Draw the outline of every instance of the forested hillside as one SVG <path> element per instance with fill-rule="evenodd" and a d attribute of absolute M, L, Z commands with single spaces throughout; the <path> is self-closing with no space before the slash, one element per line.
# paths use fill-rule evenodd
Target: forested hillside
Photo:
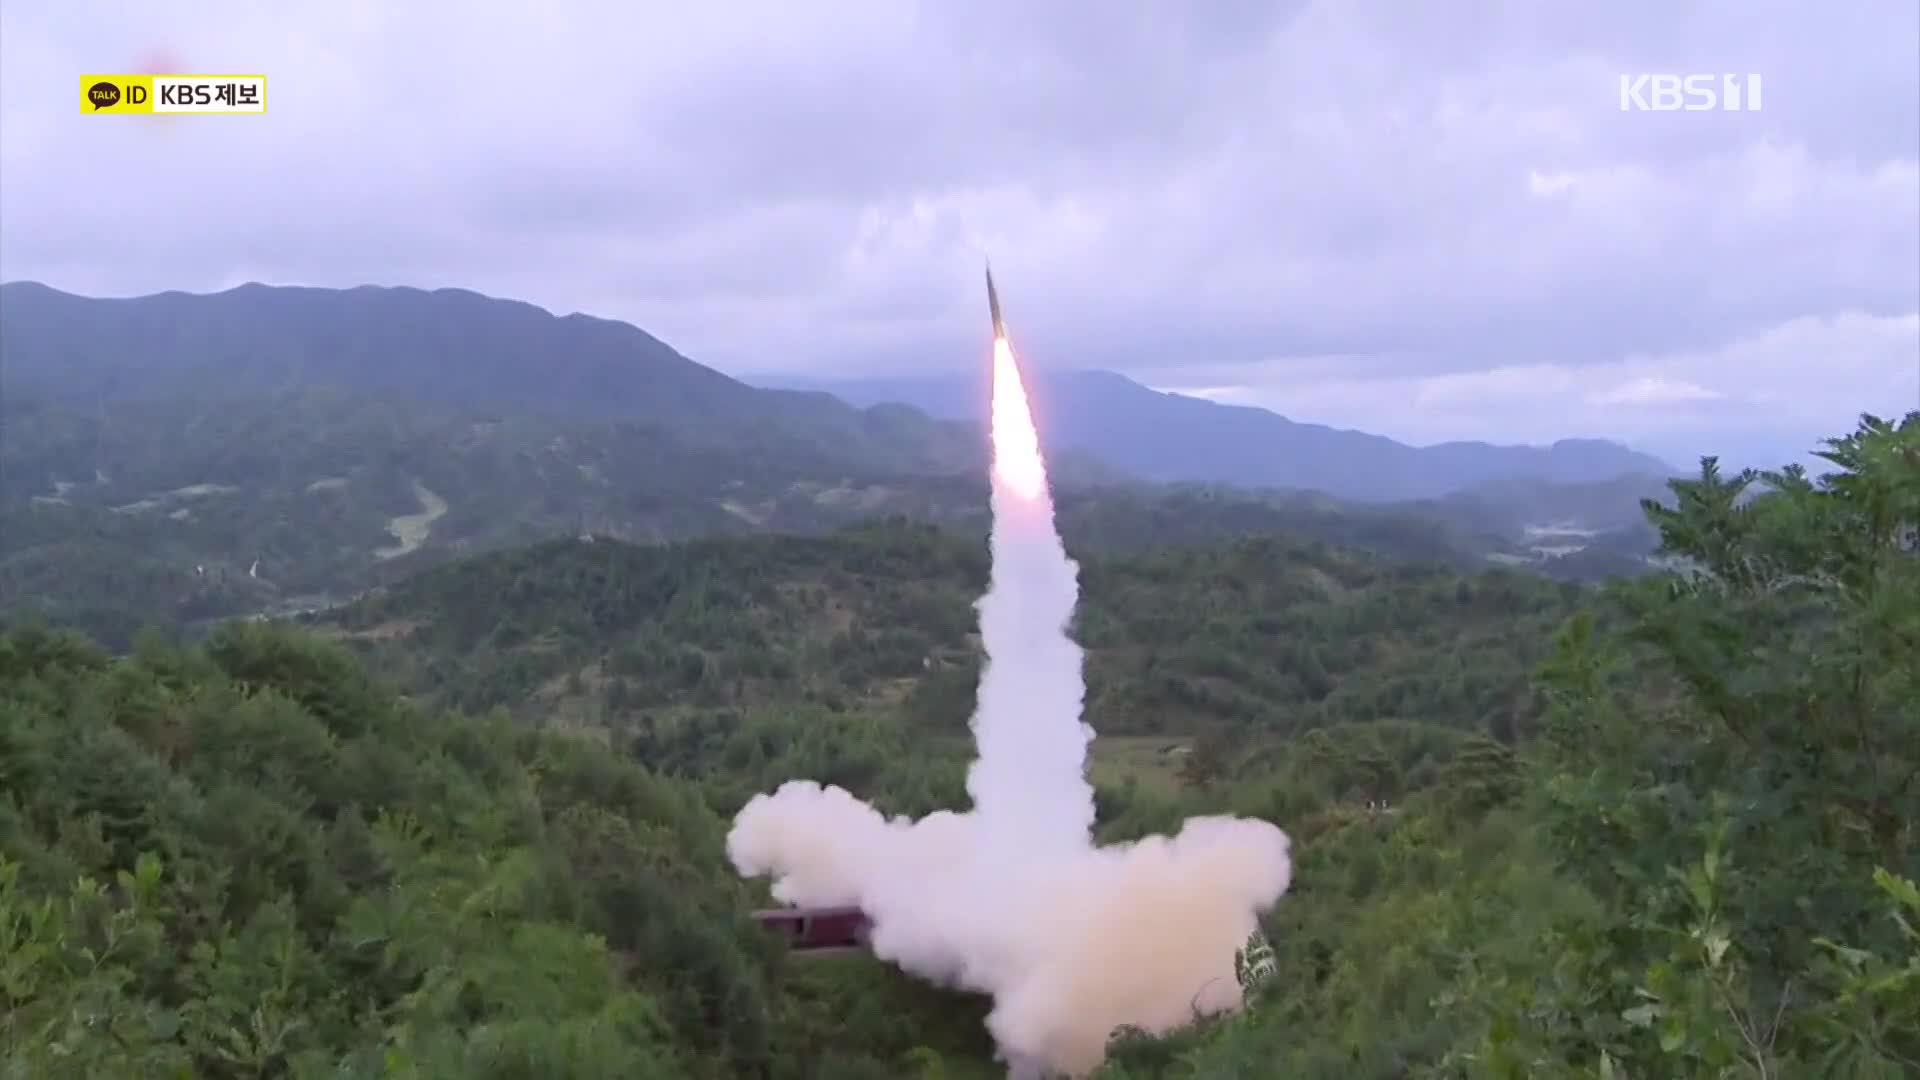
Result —
<path fill-rule="evenodd" d="M 665 779 L 589 743 L 495 720 L 422 713 L 370 682 L 349 657 L 302 634 L 236 624 L 191 653 L 158 648 L 116 661 L 76 640 L 23 631 L 0 641 L 6 723 L 0 726 L 0 766 L 8 795 L 0 807 L 0 1043 L 9 1076 L 711 1077 L 896 1075 L 891 1066 L 921 1042 L 980 1057 L 979 1003 L 926 990 L 859 956 L 820 966 L 795 963 L 744 917 L 750 899 L 722 862 L 723 824 L 691 784 Z"/>
<path fill-rule="evenodd" d="M 907 409 L 860 410 L 826 394 L 757 389 L 699 364 L 634 325 L 578 314 L 558 317 L 534 305 L 455 289 L 273 287 L 254 283 L 210 295 L 170 292 L 131 298 L 95 298 L 69 294 L 32 282 L 0 284 L 0 352 L 7 358 L 6 378 L 16 392 L 91 412 L 175 397 L 260 395 L 300 386 L 464 413 L 508 413 L 571 422 L 630 423 L 671 433 L 693 443 L 731 447 L 746 441 L 853 462 L 883 462 L 906 471 L 935 471 L 958 463 L 967 451 L 958 429 Z"/>
<path fill-rule="evenodd" d="M 462 556 L 581 534 L 655 545 L 703 537 L 820 534 L 892 516 L 942 524 L 960 534 L 985 536 L 985 483 L 971 474 L 907 476 L 762 448 L 695 446 L 661 430 L 626 425 L 571 427 L 525 417 L 480 419 L 423 407 L 306 390 L 255 400 L 174 401 L 85 418 L 9 400 L 0 468 L 9 485 L 0 503 L 9 526 L 0 534 L 0 619 L 36 613 L 124 649 L 141 627 L 196 628 L 229 616 L 322 609 Z M 1358 507 L 1315 496 L 1077 482 L 1070 467 L 1060 498 L 1061 530 L 1079 550 L 1108 552 L 1226 544 L 1245 537 L 1277 536 L 1464 568 L 1533 558 L 1521 523 L 1539 518 L 1521 501 Z M 1561 557 L 1526 567 L 1560 577 L 1589 578 L 1644 569 L 1645 540 L 1629 533 L 1620 559 L 1585 568 Z"/>
<path fill-rule="evenodd" d="M 1894 1078 L 1920 1073 L 1920 619 L 1920 412 L 1895 425 L 1869 419 L 1826 454 L 1842 471 L 1817 486 L 1796 472 L 1724 477 L 1710 460 L 1697 479 L 1675 483 L 1677 509 L 1648 508 L 1666 546 L 1698 563 L 1698 573 L 1621 583 L 1562 627 L 1536 680 L 1545 701 L 1539 738 L 1474 744 L 1435 770 L 1407 747 L 1353 727 L 1297 742 L 1279 769 L 1250 758 L 1237 769 L 1232 806 L 1267 810 L 1301 841 L 1294 886 L 1267 925 L 1280 972 L 1239 1017 L 1168 1040 L 1128 1040 L 1109 1076 L 1803 1077 Z M 1389 810 L 1375 814 L 1329 800 L 1357 747 L 1373 750 L 1393 778 Z M 1743 499 L 1761 478 L 1772 492 Z"/>
<path fill-rule="evenodd" d="M 122 645 L 143 625 L 178 626 L 209 618 L 331 605 L 365 589 L 458 555 L 591 530 L 655 542 L 695 536 L 824 529 L 887 510 L 935 518 L 978 501 L 972 477 L 900 474 L 743 438 L 732 446 L 701 445 L 662 429 L 628 424 L 571 426 L 524 415 L 482 417 L 411 403 L 306 389 L 270 395 L 181 399 L 125 406 L 94 417 L 9 399 L 3 459 L 9 527 L 0 538 L 0 611 L 36 610 Z"/>
<path fill-rule="evenodd" d="M 786 708 L 796 704 L 889 710 L 923 730 L 963 736 L 980 660 L 972 606 L 986 584 L 988 566 L 983 542 L 895 520 L 827 537 L 698 541 L 663 548 L 568 540 L 462 562 L 429 572 L 320 621 L 412 692 L 471 711 L 505 706 L 530 719 L 623 730 L 667 724 L 688 710 Z M 1529 671 L 1555 625 L 1573 611 L 1583 587 L 1501 569 L 1464 579 L 1441 566 L 1396 562 L 1270 537 L 1144 553 L 1085 556 L 1075 635 L 1087 650 L 1088 717 L 1098 730 L 1115 735 L 1272 735 L 1349 722 L 1413 718 L 1456 729 L 1514 733 L 1530 713 Z"/>
<path fill-rule="evenodd" d="M 150 642 L 119 658 L 73 637 L 26 629 L 0 636 L 0 1043 L 13 1076 L 956 1077 L 995 1075 L 977 998 L 922 987 L 866 957 L 792 957 L 744 918 L 760 901 L 722 860 L 724 821 L 753 792 L 795 775 L 840 783 L 893 812 L 961 805 L 973 648 L 969 604 L 986 572 L 978 537 L 896 521 L 817 538 L 708 540 L 658 547 L 564 541 L 435 568 L 305 628 L 236 623 L 191 648 Z M 1775 474 L 1757 499 L 1711 465 L 1646 512 L 1672 553 L 1696 568 L 1592 589 L 1501 570 L 1470 574 L 1275 538 L 1195 549 L 1085 552 L 1077 635 L 1087 644 L 1098 808 L 1105 841 L 1166 829 L 1190 814 L 1226 810 L 1272 819 L 1294 837 L 1294 885 L 1263 925 L 1279 964 L 1242 1014 L 1157 1038 L 1120 1032 L 1104 1075 L 1116 1077 L 1900 1077 L 1920 1066 L 1920 855 L 1920 413 L 1839 440 L 1827 480 Z"/>
<path fill-rule="evenodd" d="M 242 288 L 205 296 L 171 293 L 125 299 L 80 298 L 28 282 L 0 286 L 0 600 L 0 619 L 33 612 L 123 649 L 143 626 L 200 632 L 222 618 L 323 609 L 450 559 L 586 533 L 652 544 L 706 536 L 819 533 L 893 514 L 985 532 L 985 441 L 980 429 L 893 404 L 857 409 L 825 394 L 755 389 L 696 363 L 636 327 L 453 290 Z M 1410 504 L 1362 507 L 1318 495 L 1210 488 L 1165 490 L 1068 447 L 1050 458 L 1069 538 L 1093 547 L 1148 547 L 1278 533 L 1399 556 L 1477 566 L 1493 556 L 1557 575 L 1589 579 L 1643 569 L 1646 534 L 1630 529 L 1542 547 L 1527 529 L 1631 514 L 1635 492 L 1516 483 L 1496 492 Z M 1327 479 L 1370 471 L 1363 459 L 1309 452 L 1288 465 Z M 1145 437 L 1152 419 L 1109 416 L 1116 438 Z"/>

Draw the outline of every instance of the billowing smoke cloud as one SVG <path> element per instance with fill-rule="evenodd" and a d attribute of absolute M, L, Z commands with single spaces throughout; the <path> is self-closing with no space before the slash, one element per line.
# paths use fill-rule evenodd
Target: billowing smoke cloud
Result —
<path fill-rule="evenodd" d="M 979 752 L 967 779 L 973 810 L 889 819 L 840 788 L 797 779 L 751 801 L 738 814 L 728 840 L 729 856 L 744 876 L 772 875 L 777 899 L 800 906 L 858 904 L 871 919 L 874 953 L 924 978 L 993 995 L 989 1029 L 1015 1073 L 1085 1073 L 1101 1063 L 1109 1033 L 1124 1024 L 1159 1032 L 1241 1003 L 1233 957 L 1290 882 L 1289 844 L 1284 832 L 1263 821 L 1218 817 L 1190 819 L 1177 835 L 1100 848 L 1090 842 L 1095 808 L 1084 765 L 1093 730 L 1082 722 L 1082 653 L 1066 632 L 1078 595 L 1077 569 L 1057 535 L 1036 433 L 1011 349 L 1002 338 L 994 343 L 992 579 L 978 607 L 986 655 L 972 727 Z"/>

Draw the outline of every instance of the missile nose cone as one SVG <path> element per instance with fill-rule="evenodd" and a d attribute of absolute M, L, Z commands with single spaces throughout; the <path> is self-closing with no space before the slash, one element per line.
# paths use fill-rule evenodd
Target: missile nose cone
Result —
<path fill-rule="evenodd" d="M 990 264 L 986 267 L 986 283 L 993 331 L 996 338 L 1004 338 L 1006 335 L 996 289 L 992 278 Z"/>

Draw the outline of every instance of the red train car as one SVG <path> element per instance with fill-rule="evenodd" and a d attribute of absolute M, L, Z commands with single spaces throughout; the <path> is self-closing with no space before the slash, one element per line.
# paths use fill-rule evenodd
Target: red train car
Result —
<path fill-rule="evenodd" d="M 755 912 L 752 917 L 762 925 L 786 938 L 791 949 L 798 951 L 865 947 L 871 924 L 862 910 L 855 906 L 829 907 L 769 909 Z"/>

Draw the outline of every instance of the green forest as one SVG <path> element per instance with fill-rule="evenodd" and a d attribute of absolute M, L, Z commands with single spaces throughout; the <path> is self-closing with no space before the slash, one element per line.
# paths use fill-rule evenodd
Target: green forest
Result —
<path fill-rule="evenodd" d="M 529 408 L 482 407 L 296 381 L 262 388 L 231 372 L 193 368 L 139 396 L 42 356 L 30 365 L 13 351 L 0 418 L 0 612 L 32 612 L 122 652 L 145 626 L 201 634 L 229 618 L 330 609 L 452 561 L 582 535 L 650 545 L 717 537 L 823 535 L 887 515 L 938 525 L 963 540 L 986 534 L 985 440 L 979 431 L 888 405 L 859 412 L 820 395 L 774 395 L 733 384 L 745 403 L 693 425 L 549 415 Z M 1352 550 L 1473 569 L 1502 559 L 1572 581 L 1643 569 L 1653 536 L 1631 516 L 1655 477 L 1629 474 L 1610 484 L 1510 483 L 1429 500 L 1363 504 L 1309 492 L 1146 484 L 1070 450 L 1052 458 L 1063 536 L 1079 550 L 1118 554 L 1284 533 Z M 1589 525 L 1575 552 L 1544 556 L 1528 526 L 1573 521 Z M 760 410 L 775 406 L 811 435 L 771 426 Z M 689 364 L 700 385 L 721 376 Z M 38 366 L 46 379 L 22 381 L 21 369 Z M 444 383 L 462 386 L 469 373 L 454 368 Z"/>
<path fill-rule="evenodd" d="M 145 633 L 125 648 L 66 629 L 16 624 L 0 638 L 0 1072 L 10 1077 L 970 1078 L 1004 1076 L 984 1029 L 987 1000 L 925 985 L 866 955 L 793 955 L 748 918 L 768 897 L 735 875 L 722 850 L 729 818 L 752 794 L 798 776 L 842 785 L 893 813 L 964 806 L 968 716 L 979 659 L 972 607 L 988 571 L 980 532 L 891 518 L 824 535 L 715 537 L 655 545 L 565 539 L 425 567 L 341 609 L 296 620 L 235 620 L 194 641 Z M 1099 839 L 1123 841 L 1222 810 L 1270 819 L 1293 838 L 1293 883 L 1261 927 L 1277 963 L 1239 1012 L 1166 1033 L 1116 1032 L 1101 1077 L 1894 1078 L 1920 1070 L 1920 413 L 1861 424 L 1826 446 L 1829 474 L 1724 472 L 1712 458 L 1643 511 L 1675 568 L 1596 585 L 1426 561 L 1280 534 L 1093 547 L 1066 529 L 1083 574 L 1074 634 L 1086 647 Z"/>

